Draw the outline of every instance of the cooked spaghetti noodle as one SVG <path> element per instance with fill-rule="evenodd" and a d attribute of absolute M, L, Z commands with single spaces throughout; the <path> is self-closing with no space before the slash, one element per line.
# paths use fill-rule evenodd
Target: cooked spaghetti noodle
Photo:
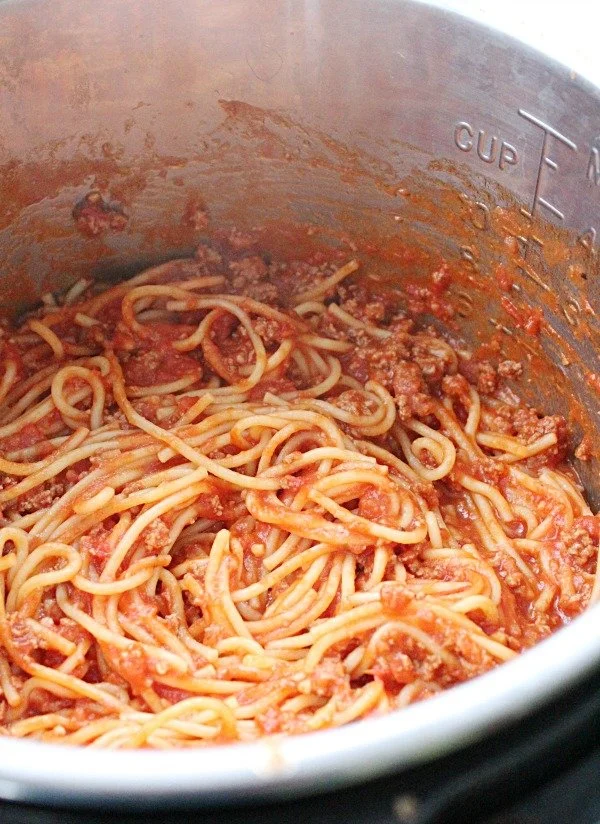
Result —
<path fill-rule="evenodd" d="M 598 593 L 595 576 L 599 528 L 566 461 L 567 428 L 562 417 L 539 415 L 503 388 L 503 376 L 516 376 L 520 364 L 479 359 L 413 318 L 397 293 L 369 290 L 357 264 L 274 264 L 230 248 L 226 256 L 202 246 L 193 260 L 171 261 L 112 288 L 81 280 L 63 298 L 47 300 L 17 328 L 3 330 L 0 387 L 0 719 L 2 734 L 101 747 L 179 747 L 317 730 L 405 706 L 505 662 L 580 612 Z M 422 287 L 420 303 L 433 295 Z"/>

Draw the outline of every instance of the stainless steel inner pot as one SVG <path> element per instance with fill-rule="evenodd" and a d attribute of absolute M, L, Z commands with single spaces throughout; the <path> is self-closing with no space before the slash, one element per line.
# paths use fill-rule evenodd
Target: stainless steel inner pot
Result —
<path fill-rule="evenodd" d="M 472 342 L 498 329 L 528 364 L 527 376 L 539 379 L 527 399 L 571 416 L 576 437 L 597 427 L 598 401 L 589 375 L 599 370 L 597 231 L 600 177 L 600 92 L 552 61 L 499 34 L 443 10 L 407 0 L 195 0 L 183 4 L 167 0 L 24 0 L 0 3 L 0 240 L 3 307 L 13 311 L 85 274 L 115 278 L 192 248 L 201 234 L 184 218 L 190 203 L 202 202 L 214 226 L 272 226 L 264 242 L 283 253 L 289 240 L 279 223 L 319 226 L 332 244 L 350 237 L 373 241 L 358 247 L 362 261 L 386 277 L 419 276 L 442 255 L 461 266 L 469 286 L 463 290 L 465 336 Z M 600 660 L 600 623 L 595 609 L 527 654 L 483 677 L 394 715 L 304 737 L 182 752 L 109 752 L 73 749 L 0 739 L 0 797 L 57 804 L 212 802 L 316 791 L 431 759 L 529 711 L 579 677 Z M 497 264 L 515 272 L 514 305 L 542 307 L 548 326 L 538 339 L 521 332 L 501 306 Z M 92 192 L 127 220 L 94 236 L 82 234 L 76 225 L 77 204 Z M 579 467 L 593 503 L 600 502 L 595 459 Z"/>

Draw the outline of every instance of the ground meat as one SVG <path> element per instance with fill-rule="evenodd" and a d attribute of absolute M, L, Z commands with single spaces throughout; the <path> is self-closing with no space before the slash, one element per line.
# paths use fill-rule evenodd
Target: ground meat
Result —
<path fill-rule="evenodd" d="M 497 373 L 492 363 L 488 360 L 477 360 L 473 358 L 459 358 L 459 372 L 465 376 L 470 383 L 474 385 L 478 392 L 485 394 L 493 394 L 497 387 Z"/>
<path fill-rule="evenodd" d="M 320 335 L 334 339 L 346 341 L 351 340 L 361 346 L 366 346 L 371 338 L 361 330 L 356 330 L 344 325 L 329 312 L 324 312 L 317 317 L 315 331 Z M 355 332 L 361 332 L 358 337 Z"/>
<path fill-rule="evenodd" d="M 404 331 L 400 330 L 383 341 L 370 339 L 366 345 L 358 347 L 343 359 L 345 369 L 350 375 L 363 384 L 370 379 L 377 381 L 391 391 L 399 361 L 407 361 L 410 357 L 407 336 Z"/>
<path fill-rule="evenodd" d="M 529 600 L 533 594 L 526 580 L 524 575 L 519 569 L 514 559 L 508 554 L 504 550 L 498 549 L 490 561 L 495 568 L 498 575 L 509 588 L 514 592 Z"/>
<path fill-rule="evenodd" d="M 303 731 L 304 727 L 304 723 L 301 717 L 295 713 L 287 712 L 281 710 L 277 707 L 270 707 L 265 712 L 257 715 L 256 722 L 258 727 L 263 734 L 270 736 L 282 733 L 288 735 L 292 735 Z"/>
<path fill-rule="evenodd" d="M 392 308 L 389 296 L 374 294 L 362 284 L 351 283 L 338 286 L 339 304 L 341 309 L 359 320 L 379 326 L 386 326 L 389 321 Z"/>
<path fill-rule="evenodd" d="M 447 395 L 457 400 L 467 409 L 470 404 L 470 385 L 464 376 L 460 374 L 445 375 L 442 380 L 442 391 Z"/>
<path fill-rule="evenodd" d="M 511 435 L 513 432 L 513 418 L 515 407 L 503 403 L 499 403 L 489 408 L 482 404 L 481 414 L 482 416 L 482 429 L 502 434 Z"/>
<path fill-rule="evenodd" d="M 420 368 L 424 378 L 430 386 L 436 386 L 442 378 L 445 375 L 452 370 L 454 363 L 450 353 L 446 348 L 436 348 L 434 343 L 429 336 L 423 338 L 416 335 L 411 341 L 411 358 Z"/>
<path fill-rule="evenodd" d="M 432 636 L 439 645 L 458 658 L 460 662 L 455 665 L 444 662 L 440 656 L 425 648 L 415 639 L 401 630 L 391 631 L 381 642 L 379 655 L 373 673 L 385 681 L 394 680 L 401 684 L 409 683 L 417 677 L 427 681 L 434 681 L 443 686 L 448 686 L 486 671 L 494 665 L 492 657 L 472 641 L 468 633 L 461 629 L 457 629 L 440 621 L 426 608 L 420 607 L 415 617 L 408 619 L 411 624 L 414 620 L 422 628 L 426 627 L 428 634 Z"/>
<path fill-rule="evenodd" d="M 219 267 L 222 263 L 223 260 L 221 254 L 215 249 L 207 244 L 199 244 L 195 252 L 194 257 L 199 264 L 211 267 Z"/>
<path fill-rule="evenodd" d="M 576 458 L 582 461 L 588 461 L 595 455 L 591 438 L 587 435 L 585 435 L 575 450 L 574 454 Z"/>
<path fill-rule="evenodd" d="M 408 361 L 399 361 L 394 369 L 393 384 L 393 393 L 398 409 L 399 418 L 404 421 L 414 416 L 424 417 L 430 414 L 432 410 L 432 399 L 427 390 L 420 367 L 415 363 Z"/>
<path fill-rule="evenodd" d="M 25 493 L 15 500 L 7 505 L 4 510 L 7 513 L 23 515 L 49 507 L 55 500 L 63 495 L 67 487 L 65 483 L 57 479 L 53 479 Z"/>
<path fill-rule="evenodd" d="M 270 270 L 272 279 L 279 283 L 281 300 L 284 304 L 288 302 L 290 298 L 318 286 L 321 281 L 332 275 L 338 268 L 330 263 L 312 263 L 305 261 L 298 261 L 294 260 L 288 264 L 271 266 Z M 325 297 L 329 299 L 340 292 L 333 287 Z"/>
<path fill-rule="evenodd" d="M 417 679 L 417 671 L 413 662 L 409 655 L 398 649 L 387 649 L 384 647 L 381 654 L 377 657 L 375 662 L 371 669 L 372 674 L 376 677 L 382 680 L 388 689 L 392 689 L 397 685 L 403 685 L 411 683 Z"/>
<path fill-rule="evenodd" d="M 232 228 L 226 236 L 226 243 L 235 251 L 239 251 L 251 249 L 256 246 L 258 239 L 258 233 L 251 230 L 243 230 L 235 228 Z"/>
<path fill-rule="evenodd" d="M 504 360 L 499 363 L 497 370 L 499 376 L 503 378 L 509 378 L 513 379 L 521 376 L 523 372 L 523 367 L 521 363 L 513 360 Z"/>
<path fill-rule="evenodd" d="M 260 301 L 272 304 L 276 303 L 282 306 L 288 305 L 293 296 L 318 285 L 319 281 L 335 273 L 335 268 L 328 264 L 314 265 L 304 261 L 278 262 L 267 264 L 264 258 L 251 256 L 230 263 L 230 287 L 233 292 L 245 295 Z"/>
<path fill-rule="evenodd" d="M 310 677 L 311 691 L 318 695 L 328 697 L 348 690 L 349 686 L 349 680 L 348 675 L 345 671 L 343 665 L 340 661 L 333 657 L 327 656 L 317 666 Z"/>
<path fill-rule="evenodd" d="M 276 348 L 284 339 L 292 337 L 296 331 L 291 321 L 288 323 L 258 315 L 253 321 L 254 328 L 261 338 L 265 346 Z"/>
<path fill-rule="evenodd" d="M 381 600 L 383 609 L 385 612 L 397 617 L 403 615 L 409 606 L 413 605 L 414 597 L 414 593 L 403 587 L 390 583 L 384 583 L 381 588 Z"/>
<path fill-rule="evenodd" d="M 232 379 L 238 373 L 239 368 L 255 362 L 254 348 L 244 327 L 240 325 L 228 338 L 220 338 L 216 335 L 218 330 L 213 330 L 210 337 L 211 345 L 210 351 L 205 347 L 205 356 L 215 371 L 221 374 L 224 368 L 228 378 Z"/>
<path fill-rule="evenodd" d="M 482 482 L 498 487 L 502 479 L 506 477 L 508 473 L 508 465 L 502 462 L 497 461 L 490 457 L 482 457 L 467 462 L 460 458 L 457 459 L 451 476 L 458 475 L 463 473 L 471 476 Z"/>
<path fill-rule="evenodd" d="M 263 280 L 247 285 L 243 290 L 243 294 L 255 300 L 269 304 L 274 304 L 278 302 L 279 298 L 279 292 L 276 284 L 269 280 Z"/>
<path fill-rule="evenodd" d="M 202 376 L 202 367 L 197 359 L 186 354 L 178 352 L 170 347 L 162 349 L 154 349 L 144 350 L 123 360 L 123 370 L 127 383 L 132 386 L 143 387 L 172 382 L 184 377 L 193 377 L 199 381 Z"/>
<path fill-rule="evenodd" d="M 444 296 L 444 292 L 450 281 L 450 276 L 447 268 L 443 267 L 432 274 L 432 286 L 409 283 L 404 284 L 404 291 L 406 295 L 408 311 L 414 316 L 426 314 L 432 315 L 443 321 L 449 321 L 454 317 L 455 311 L 453 306 Z"/>
<path fill-rule="evenodd" d="M 243 258 L 238 261 L 231 262 L 229 268 L 232 274 L 231 282 L 234 289 L 241 292 L 250 285 L 255 284 L 265 279 L 268 274 L 268 269 L 262 258 L 257 256 Z"/>
<path fill-rule="evenodd" d="M 570 531 L 562 534 L 562 546 L 558 546 L 565 555 L 565 560 L 571 568 L 591 572 L 593 563 L 598 555 L 598 544 L 600 529 L 600 520 L 598 516 L 583 516 L 574 520 Z"/>
<path fill-rule="evenodd" d="M 432 272 L 431 277 L 432 287 L 435 294 L 438 295 L 446 291 L 450 285 L 452 280 L 452 275 L 446 263 L 442 263 L 439 269 Z"/>
<path fill-rule="evenodd" d="M 133 694 L 138 694 L 151 687 L 156 673 L 156 664 L 155 660 L 150 660 L 143 646 L 134 641 L 131 646 L 124 649 L 117 648 L 107 645 L 103 648 L 103 653 L 108 663 L 129 685 Z"/>
<path fill-rule="evenodd" d="M 110 529 L 107 529 L 103 524 L 99 524 L 91 529 L 88 535 L 83 535 L 80 540 L 80 550 L 82 554 L 86 554 L 90 556 L 95 568 L 99 572 L 102 570 L 106 561 L 113 551 L 108 539 L 110 534 Z"/>
<path fill-rule="evenodd" d="M 555 445 L 545 450 L 540 454 L 528 459 L 527 463 L 530 468 L 538 469 L 544 466 L 553 467 L 565 459 L 568 451 L 569 432 L 568 425 L 564 417 L 560 415 L 555 415 L 540 417 L 533 409 L 526 407 L 521 407 L 514 411 L 513 426 L 514 435 L 527 444 L 533 443 L 544 435 L 551 433 L 556 435 L 557 441 Z"/>
<path fill-rule="evenodd" d="M 169 541 L 169 529 L 161 518 L 155 518 L 144 530 L 141 534 L 139 541 L 144 547 L 147 554 L 159 554 L 162 549 L 168 545 Z"/>
<path fill-rule="evenodd" d="M 327 725 L 326 712 L 341 713 L 366 685 L 385 688 L 388 705 L 414 700 L 483 672 L 497 663 L 472 637 L 466 619 L 515 651 L 529 646 L 581 611 L 590 598 L 600 536 L 600 517 L 583 514 L 568 527 L 558 496 L 527 488 L 520 491 L 515 466 L 471 449 L 439 412 L 442 407 L 463 426 L 471 406 L 472 386 L 482 394 L 481 432 L 502 432 L 528 445 L 551 431 L 558 443 L 539 457 L 516 463 L 532 474 L 566 455 L 567 422 L 558 415 L 544 417 L 524 406 L 504 380 L 520 377 L 522 364 L 504 357 L 499 336 L 481 345 L 471 357 L 462 353 L 464 344 L 408 313 L 453 317 L 445 293 L 452 279 L 447 267 L 439 267 L 429 282 L 405 286 L 407 312 L 400 292 L 358 275 L 328 289 L 325 301 L 301 317 L 292 308 L 301 293 L 315 288 L 346 262 L 344 250 L 299 261 L 273 263 L 268 253 L 258 256 L 258 233 L 222 232 L 215 248 L 201 245 L 194 260 L 162 266 L 156 282 L 169 283 L 209 274 L 224 277 L 213 291 L 247 296 L 278 305 L 280 321 L 240 300 L 270 355 L 287 338 L 299 348 L 246 393 L 250 415 L 263 415 L 260 406 L 273 406 L 272 419 L 241 425 L 245 440 L 262 448 L 263 432 L 278 438 L 253 462 L 237 455 L 248 447 L 228 428 L 242 407 L 225 392 L 180 431 L 181 437 L 209 459 L 227 461 L 236 473 L 254 474 L 267 461 L 278 472 L 275 492 L 248 491 L 247 484 L 229 484 L 213 466 L 199 488 L 190 493 L 144 528 L 120 565 L 120 575 L 139 557 L 171 554 L 169 569 L 180 579 L 181 595 L 165 575 L 120 596 L 118 613 L 178 653 L 158 629 L 213 646 L 231 635 L 230 616 L 210 589 L 234 592 L 264 579 L 272 554 L 299 521 L 297 553 L 313 543 L 310 524 L 338 518 L 310 492 L 317 476 L 326 491 L 331 472 L 325 458 L 300 469 L 291 467 L 305 451 L 337 443 L 365 454 L 376 454 L 380 466 L 363 465 L 357 479 L 350 454 L 340 456 L 349 474 L 332 493 L 347 510 L 352 531 L 365 519 L 377 525 L 410 530 L 422 525 L 426 508 L 439 509 L 441 546 L 452 551 L 431 551 L 437 544 L 433 522 L 428 517 L 418 543 L 410 544 L 366 533 L 351 550 L 354 580 L 357 604 L 378 574 L 381 582 L 364 600 L 380 595 L 384 626 L 355 633 L 330 647 L 310 673 L 282 658 L 271 667 L 255 666 L 245 649 L 223 651 L 215 665 L 217 678 L 249 683 L 235 695 L 239 708 L 265 700 L 256 717 L 257 728 L 267 733 L 302 732 L 320 707 L 335 699 L 316 720 Z M 209 310 L 164 311 L 165 299 L 138 306 L 144 328 L 134 334 L 122 319 L 120 286 L 90 329 L 76 327 L 69 306 L 54 330 L 64 342 L 118 353 L 134 409 L 165 430 L 175 426 L 203 390 L 245 379 L 257 360 L 246 329 L 229 311 L 214 309 L 210 329 L 194 352 L 178 352 L 171 344 L 193 334 Z M 107 397 L 102 424 L 117 424 L 125 437 L 75 465 L 6 506 L 0 524 L 49 505 L 93 468 L 104 468 L 115 477 L 116 507 L 71 519 L 73 500 L 66 502 L 67 536 L 83 521 L 88 526 L 74 542 L 83 559 L 82 576 L 97 578 L 114 550 L 109 540 L 121 518 L 122 501 L 145 487 L 148 476 L 165 469 L 176 477 L 184 456 L 163 449 L 168 437 L 130 436 L 132 427 L 114 401 L 110 374 L 103 377 Z M 368 436 L 342 422 L 343 438 L 332 438 L 313 413 L 320 403 L 294 394 L 321 382 L 328 357 L 339 358 L 345 377 L 320 398 L 354 416 L 369 416 L 379 405 L 363 387 L 370 378 L 392 393 L 401 423 L 415 417 L 456 442 L 454 470 L 434 483 L 421 480 L 407 466 L 399 424 Z M 96 643 L 78 623 L 64 616 L 50 585 L 26 603 L 36 620 L 74 642 L 89 638 L 93 647 L 72 673 L 92 683 L 107 682 L 129 692 L 132 710 L 153 711 L 146 688 L 173 704 L 194 693 L 159 682 L 175 680 L 166 660 L 147 654 L 134 632 L 129 650 Z M 285 620 L 289 604 L 281 598 L 315 569 L 311 563 L 273 579 L 268 587 L 235 608 L 262 644 L 307 631 L 344 610 L 343 586 L 335 583 L 345 546 L 341 545 L 302 592 L 304 614 Z M 37 637 L 21 614 L 5 622 L 3 639 L 9 652 L 11 635 L 17 651 L 11 663 L 17 689 L 27 676 L 19 667 L 28 655 L 50 667 L 59 667 L 65 656 Z M 54 434 L 68 437 L 73 427 L 56 412 L 10 436 L 0 446 L 18 451 L 34 446 L 37 460 Z M 53 351 L 25 326 L 15 332 L 15 351 L 23 359 L 25 377 L 34 364 L 56 365 Z M 485 532 L 479 497 L 465 492 L 466 475 L 491 485 L 506 497 L 511 514 L 491 498 L 499 523 Z M 485 585 L 485 564 L 492 565 L 500 580 L 498 611 L 468 597 Z M 202 383 L 190 392 L 144 395 L 139 389 L 189 376 Z M 530 507 L 539 522 L 549 514 L 554 523 L 534 552 L 526 541 Z M 439 594 L 446 604 L 467 597 L 466 615 L 455 623 L 433 605 Z M 94 596 L 68 583 L 69 601 L 89 615 L 95 614 Z M 270 511 L 299 507 L 288 519 L 261 522 L 260 510 L 247 507 L 252 497 Z M 345 670 L 344 658 L 366 651 L 373 665 L 354 677 Z M 40 712 L 61 708 L 62 700 L 37 689 L 29 705 Z M 425 467 L 438 466 L 438 450 L 422 441 L 412 446 Z M 132 466 L 130 448 L 146 461 L 135 479 L 123 485 L 121 468 Z M 201 201 L 189 203 L 184 220 L 197 231 L 204 227 Z M 186 678 L 197 677 L 208 662 L 188 645 L 192 659 Z M 275 400 L 261 403 L 266 393 L 292 400 L 281 424 Z M 305 331 L 351 342 L 345 347 L 300 337 Z M 229 545 L 221 560 L 213 536 L 229 528 Z M 335 317 L 338 306 L 358 321 L 358 330 Z M 274 606 L 284 613 L 284 624 L 269 629 Z M 315 702 L 299 711 L 297 696 L 317 695 Z M 154 503 L 130 507 L 132 523 Z M 591 454 L 591 442 L 583 440 L 577 452 L 583 459 Z M 0 489 L 10 490 L 21 478 L 3 477 Z M 78 699 L 78 713 L 93 713 L 94 705 Z M 85 494 L 90 498 L 107 481 L 100 479 Z M 535 576 L 525 575 L 517 551 Z M 70 378 L 69 392 L 84 385 Z M 573 480 L 571 469 L 561 466 L 564 477 Z M 574 513 L 587 512 L 572 499 Z M 78 406 L 89 408 L 90 396 Z"/>
<path fill-rule="evenodd" d="M 354 317 L 365 322 L 375 324 L 382 324 L 386 315 L 386 305 L 383 299 L 370 296 L 367 300 L 363 302 L 357 298 L 352 298 L 340 304 L 340 308 Z"/>
<path fill-rule="evenodd" d="M 364 392 L 356 390 L 348 390 L 343 392 L 334 399 L 333 403 L 340 408 L 354 415 L 361 416 L 366 416 L 373 413 L 375 408 L 375 402 L 367 396 Z"/>
<path fill-rule="evenodd" d="M 128 222 L 128 218 L 119 204 L 107 203 L 99 192 L 91 192 L 81 201 L 76 204 L 73 210 L 73 217 L 79 230 L 84 234 L 95 237 L 104 233 L 109 230 L 116 231 L 122 231 Z"/>

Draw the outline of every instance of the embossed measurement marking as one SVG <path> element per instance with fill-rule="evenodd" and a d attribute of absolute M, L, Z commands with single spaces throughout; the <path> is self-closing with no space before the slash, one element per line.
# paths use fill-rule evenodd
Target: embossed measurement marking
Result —
<path fill-rule="evenodd" d="M 559 165 L 566 165 L 570 180 L 580 167 L 585 188 L 581 195 L 587 200 L 591 188 L 600 187 L 600 133 L 588 143 L 578 146 L 576 142 L 553 126 L 529 111 L 519 107 L 518 115 L 543 133 L 530 207 L 520 209 L 528 224 L 516 237 L 520 254 L 522 274 L 543 290 L 552 291 L 543 276 L 546 264 L 543 255 L 537 260 L 531 260 L 530 252 L 542 252 L 544 245 L 542 226 L 536 229 L 537 218 L 546 218 L 550 216 L 577 231 L 576 241 L 587 253 L 580 272 L 574 269 L 570 276 L 577 274 L 586 282 L 591 275 L 600 277 L 600 231 L 593 225 L 579 224 L 581 204 L 572 204 L 570 209 L 545 193 L 554 175 L 561 172 Z M 510 143 L 496 134 L 488 127 L 476 128 L 466 120 L 454 121 L 454 144 L 461 152 L 470 153 L 472 158 L 497 167 L 500 172 L 509 172 L 521 163 L 522 147 Z M 471 224 L 481 232 L 486 232 L 491 224 L 489 206 L 483 201 L 475 200 L 464 192 L 461 196 L 466 205 Z M 583 303 L 566 293 L 560 307 L 569 325 L 576 327 L 583 312 L 594 314 L 587 301 Z M 472 270 L 479 271 L 477 246 L 462 245 L 460 249 L 461 257 Z M 583 156 L 581 168 L 578 157 L 567 163 L 564 159 L 570 151 Z M 489 320 L 503 331 L 509 332 L 498 320 Z M 520 291 L 521 287 L 515 283 L 512 288 Z M 467 316 L 470 308 L 465 306 Z"/>
<path fill-rule="evenodd" d="M 515 166 L 518 162 L 518 154 L 516 148 L 505 140 L 500 140 L 496 134 L 489 134 L 483 129 L 476 130 L 468 121 L 461 121 L 456 124 L 454 134 L 454 141 L 457 148 L 462 151 L 467 153 L 475 150 L 479 159 L 488 164 L 498 164 L 500 171 L 509 166 Z"/>
<path fill-rule="evenodd" d="M 540 194 L 544 165 L 554 171 L 558 171 L 558 163 L 548 155 L 549 145 L 551 138 L 557 139 L 572 150 L 577 152 L 577 145 L 569 138 L 550 125 L 520 107 L 518 111 L 519 115 L 544 131 L 544 135 L 531 209 L 522 208 L 520 212 L 531 220 L 540 205 L 560 220 L 564 220 L 565 216 L 563 212 Z"/>

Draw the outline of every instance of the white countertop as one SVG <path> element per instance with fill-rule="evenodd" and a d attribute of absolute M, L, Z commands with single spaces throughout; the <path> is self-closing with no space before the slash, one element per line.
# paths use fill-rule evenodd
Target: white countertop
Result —
<path fill-rule="evenodd" d="M 600 44 L 599 37 L 600 15 L 600 0 L 427 0 L 432 4 L 451 9 L 506 33 L 549 55 L 600 87 Z"/>

